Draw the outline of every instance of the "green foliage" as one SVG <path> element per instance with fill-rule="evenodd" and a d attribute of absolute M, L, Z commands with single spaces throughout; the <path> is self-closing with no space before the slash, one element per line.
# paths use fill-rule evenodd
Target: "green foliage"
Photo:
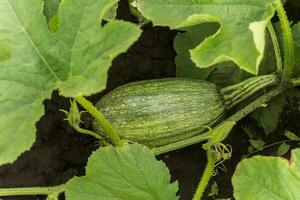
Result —
<path fill-rule="evenodd" d="M 221 87 L 225 87 L 227 86 L 236 84 L 249 78 L 252 76 L 251 74 L 243 70 L 242 70 L 236 65 L 232 62 L 225 62 L 215 65 L 216 69 L 212 72 L 208 78 L 209 81 L 213 82 L 219 86 Z M 274 48 L 269 34 L 266 34 L 266 45 L 263 58 L 262 61 L 259 66 L 259 73 L 260 75 L 264 74 L 268 74 L 272 73 L 276 71 L 275 57 Z"/>
<path fill-rule="evenodd" d="M 211 135 L 211 141 L 214 145 L 215 144 L 222 142 L 229 134 L 232 129 L 236 124 L 236 122 L 234 121 L 225 121 L 227 122 L 223 122 L 223 124 L 212 130 Z"/>
<path fill-rule="evenodd" d="M 48 24 L 49 30 L 52 32 L 56 32 L 58 29 L 59 22 L 58 11 L 59 5 L 61 1 L 62 0 L 44 0 L 44 14 L 46 17 Z M 117 14 L 118 3 L 116 2 L 115 4 L 110 7 L 108 11 L 106 11 L 103 17 L 103 20 L 109 21 L 115 19 Z"/>
<path fill-rule="evenodd" d="M 61 1 L 62 0 L 44 0 L 44 8 L 43 12 L 46 17 L 48 23 L 48 27 L 51 33 L 52 32 L 56 32 L 58 29 L 59 20 L 58 15 L 58 11 L 59 5 Z"/>
<path fill-rule="evenodd" d="M 100 23 L 102 18 L 112 5 L 116 4 L 116 0 L 97 1 L 91 0 L 65 0 L 61 3 L 59 11 L 59 28 L 54 34 L 48 31 L 46 20 L 43 14 L 43 1 L 37 0 L 26 1 L 22 0 L 0 0 L 1 11 L 0 16 L 0 43 L 11 55 L 10 59 L 1 59 L 0 86 L 1 99 L 0 110 L 0 130 L 1 134 L 0 147 L 0 164 L 14 161 L 20 153 L 30 148 L 35 138 L 35 123 L 43 114 L 43 100 L 49 97 L 54 89 L 59 89 L 61 95 L 68 97 L 73 97 L 77 95 L 90 95 L 105 89 L 107 71 L 113 59 L 128 48 L 140 35 L 140 31 L 135 25 L 121 21 L 112 21 L 101 28 Z"/>
<path fill-rule="evenodd" d="M 220 28 L 214 35 L 207 38 L 195 48 L 191 50 L 191 57 L 198 67 L 207 67 L 220 62 L 227 61 L 233 61 L 241 68 L 253 74 L 258 74 L 259 68 L 263 55 L 265 44 L 265 29 L 277 6 L 277 1 L 273 0 L 258 1 L 248 0 L 226 0 L 228 1 L 219 0 L 210 2 L 203 0 L 179 0 L 175 1 L 171 0 L 140 0 L 138 8 L 146 18 L 152 20 L 155 25 L 169 26 L 178 29 L 207 22 L 215 22 L 220 24 Z"/>
<path fill-rule="evenodd" d="M 110 7 L 110 8 L 105 14 L 103 17 L 104 20 L 108 21 L 116 19 L 117 13 L 118 3 L 115 3 L 114 5 Z"/>
<path fill-rule="evenodd" d="M 294 103 L 300 105 L 300 93 L 298 89 L 291 89 L 280 95 L 272 99 L 269 103 L 264 105 L 255 111 L 251 116 L 253 118 L 257 121 L 259 126 L 263 128 L 264 132 L 268 135 L 274 131 L 275 131 L 281 119 L 281 115 L 285 110 L 285 108 L 290 110 L 291 111 L 298 111 L 295 107 Z"/>
<path fill-rule="evenodd" d="M 292 26 L 292 31 L 294 43 L 294 49 L 295 53 L 294 60 L 294 64 L 295 64 L 293 76 L 295 77 L 299 77 L 300 75 L 300 56 L 299 58 L 300 52 L 300 22 L 298 22 L 298 23 Z M 280 47 L 280 51 L 283 56 L 284 54 L 284 44 L 282 35 L 282 31 L 280 28 L 280 24 L 277 22 L 273 24 Z"/>
<path fill-rule="evenodd" d="M 207 68 L 199 68 L 192 60 L 190 54 L 190 50 L 195 48 L 198 44 L 204 41 L 207 36 L 213 35 L 213 33 L 217 31 L 218 27 L 216 23 L 203 23 L 205 24 L 197 25 L 180 29 L 182 32 L 178 33 L 175 38 L 174 45 L 175 49 L 177 53 L 176 60 L 176 76 L 181 77 L 193 78 L 200 79 L 206 79 L 216 84 L 220 87 L 225 87 L 231 85 L 236 84 L 252 76 L 248 73 L 246 71 L 242 70 L 236 65 L 232 62 L 225 62 L 219 63 Z M 275 55 L 272 42 L 269 34 L 266 34 L 266 45 L 263 59 L 259 67 L 259 74 L 268 74 L 276 71 Z"/>
<path fill-rule="evenodd" d="M 50 20 L 48 24 L 49 31 L 54 33 L 55 32 L 58 30 L 59 22 L 59 20 L 58 15 L 54 15 Z"/>
<path fill-rule="evenodd" d="M 43 0 L 44 2 L 44 8 L 43 12 L 46 17 L 46 18 L 48 22 L 56 15 L 57 15 L 58 10 L 59 6 L 61 0 Z"/>
<path fill-rule="evenodd" d="M 263 140 L 259 139 L 250 139 L 249 141 L 251 145 L 251 146 L 258 150 L 262 150 L 264 147 L 265 146 L 265 142 Z"/>
<path fill-rule="evenodd" d="M 295 149 L 292 153 L 290 160 L 286 160 L 280 157 L 272 157 L 256 156 L 249 159 L 245 159 L 239 163 L 234 174 L 232 181 L 234 189 L 234 196 L 236 200 L 250 200 L 265 199 L 276 200 L 274 199 L 294 200 L 299 198 L 300 194 L 299 187 L 300 189 L 300 183 L 299 179 L 300 175 L 300 149 Z"/>
<path fill-rule="evenodd" d="M 276 154 L 278 155 L 276 156 L 283 156 L 284 155 L 289 151 L 291 146 L 286 143 L 282 143 L 279 147 Z"/>
<path fill-rule="evenodd" d="M 269 104 L 264 107 L 259 108 L 252 116 L 264 130 L 267 135 L 274 131 L 277 128 L 280 117 L 282 113 L 287 102 L 286 103 L 286 99 L 285 95 L 281 95 L 279 96 L 274 98 Z"/>
<path fill-rule="evenodd" d="M 297 24 L 292 27 L 293 36 L 295 47 L 295 71 L 294 75 L 297 77 L 298 76 L 300 76 L 300 22 L 297 23 Z"/>
<path fill-rule="evenodd" d="M 11 54 L 8 48 L 3 46 L 0 44 L 0 62 L 3 62 L 10 59 L 11 58 Z"/>
<path fill-rule="evenodd" d="M 220 87 L 223 88 L 232 85 L 236 84 L 245 80 L 251 77 L 251 74 L 247 73 L 246 71 L 242 70 L 236 66 L 233 62 L 223 62 L 215 65 L 216 67 L 214 71 L 212 72 L 208 78 L 208 80 L 214 83 Z"/>
<path fill-rule="evenodd" d="M 105 107 L 102 114 L 88 101 L 84 103 L 85 97 L 105 89 L 108 68 L 115 57 L 126 50 L 141 34 L 137 26 L 127 22 L 115 20 L 118 0 L 0 0 L 0 103 L 0 164 L 14 161 L 22 151 L 28 150 L 34 141 L 35 123 L 43 114 L 43 101 L 51 96 L 52 91 L 57 89 L 62 96 L 74 98 L 101 123 L 107 138 L 117 147 L 107 146 L 95 151 L 89 160 L 85 176 L 73 178 L 66 186 L 66 199 L 71 200 L 121 199 L 126 200 L 172 200 L 177 199 L 178 184 L 170 182 L 170 176 L 166 167 L 161 161 L 157 161 L 151 150 L 138 144 L 124 145 L 116 131 L 124 138 L 153 146 L 162 146 L 173 150 L 195 143 L 194 139 L 199 136 L 205 125 L 214 125 L 223 116 L 225 108 L 231 108 L 256 92 L 256 88 L 273 86 L 277 81 L 277 76 L 271 75 L 273 79 L 263 85 L 257 84 L 257 79 L 252 79 L 244 85 L 235 85 L 222 89 L 223 99 L 219 90 L 213 85 L 207 88 L 198 85 L 194 94 L 190 83 L 178 89 L 172 83 L 158 91 L 145 85 L 141 86 L 140 91 L 136 88 L 129 92 L 133 99 L 122 100 L 119 93 L 106 101 L 115 103 L 116 110 Z M 222 87 L 241 82 L 252 75 L 273 73 L 279 65 L 272 49 L 274 44 L 274 34 L 265 34 L 267 25 L 277 8 L 282 30 L 283 36 L 277 32 L 281 50 L 276 51 L 284 55 L 285 67 L 283 75 L 285 81 L 289 81 L 294 60 L 297 67 L 294 74 L 300 76 L 300 22 L 293 27 L 294 42 L 289 34 L 290 28 L 285 13 L 278 0 L 153 0 L 130 1 L 132 13 L 138 16 L 142 23 L 152 20 L 155 25 L 169 26 L 180 31 L 176 37 L 174 46 L 177 52 L 177 76 L 209 80 Z M 296 199 L 299 195 L 300 149 L 294 151 L 290 161 L 276 158 L 259 156 L 244 160 L 239 165 L 233 177 L 234 195 L 237 200 L 266 199 Z M 292 95 L 288 93 L 277 97 L 267 104 L 270 99 L 288 88 L 284 83 L 255 100 L 206 133 L 207 143 L 203 145 L 208 154 L 208 165 L 194 197 L 201 197 L 215 168 L 232 156 L 231 146 L 222 143 L 239 120 L 259 108 L 252 116 L 268 135 L 277 128 L 280 116 Z M 99 139 L 104 139 L 92 131 L 80 128 L 80 119 L 81 113 L 74 100 L 69 111 L 65 113 L 70 124 L 79 132 L 91 135 Z M 265 146 L 265 142 L 255 138 L 253 132 L 249 129 L 252 137 L 248 142 L 258 151 L 276 144 L 280 144 L 276 155 L 285 155 L 291 146 L 283 141 Z M 292 141 L 300 141 L 299 136 L 287 131 L 283 134 Z M 56 199 L 61 190 L 51 194 L 48 187 L 42 194 L 49 194 L 48 199 Z M 214 197 L 219 193 L 216 182 L 212 187 L 209 196 Z M 154 94 L 155 100 L 146 101 Z M 158 86 L 164 81 L 160 80 L 154 86 Z M 108 116 L 109 111 L 118 116 Z M 185 91 L 181 97 L 177 91 Z M 134 136 L 126 138 L 123 133 Z M 232 91 L 240 86 L 239 91 Z M 296 55 L 294 59 L 294 44 Z"/>
<path fill-rule="evenodd" d="M 300 137 L 289 131 L 285 131 L 284 135 L 289 139 L 293 141 L 300 141 Z"/>
<path fill-rule="evenodd" d="M 208 195 L 209 197 L 213 197 L 218 195 L 219 193 L 219 191 L 218 184 L 214 181 L 212 185 L 211 186 L 210 191 Z"/>
<path fill-rule="evenodd" d="M 89 159 L 86 171 L 86 175 L 83 177 L 75 177 L 67 183 L 66 190 L 66 196 L 67 200 L 109 200 L 113 199 L 124 200 L 175 200 L 179 198 L 175 195 L 178 189 L 177 183 L 170 184 L 170 176 L 168 170 L 162 161 L 157 161 L 154 155 L 148 148 L 136 144 L 132 145 L 126 145 L 123 147 L 117 147 L 117 148 L 110 146 L 102 148 L 93 153 Z"/>
<path fill-rule="evenodd" d="M 194 49 L 199 43 L 203 42 L 205 38 L 211 35 L 216 32 L 218 28 L 217 24 L 207 23 L 205 24 L 197 25 L 189 27 L 183 28 L 180 30 L 185 31 L 176 35 L 174 42 L 174 47 L 177 53 L 176 60 L 175 59 L 176 65 L 176 76 L 179 77 L 193 78 L 205 80 L 214 69 L 216 67 L 214 66 L 207 68 L 198 68 L 195 63 L 191 60 L 190 55 L 190 49 Z"/>

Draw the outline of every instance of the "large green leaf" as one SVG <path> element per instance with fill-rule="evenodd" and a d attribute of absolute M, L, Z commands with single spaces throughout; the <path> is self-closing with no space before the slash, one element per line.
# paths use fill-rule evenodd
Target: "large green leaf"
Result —
<path fill-rule="evenodd" d="M 180 28 L 207 22 L 216 22 L 220 24 L 220 28 L 214 35 L 207 38 L 204 41 L 191 51 L 191 57 L 198 67 L 207 67 L 217 63 L 230 60 L 234 62 L 243 69 L 253 74 L 257 74 L 259 65 L 262 59 L 265 45 L 265 29 L 277 6 L 277 0 L 266 0 L 262 1 L 254 0 L 216 0 L 212 1 L 204 0 L 139 0 L 138 8 L 146 18 L 152 20 L 155 25 L 166 25 L 172 28 Z"/>
<path fill-rule="evenodd" d="M 89 159 L 86 171 L 86 175 L 83 177 L 75 177 L 68 182 L 66 188 L 66 196 L 67 200 L 133 200 L 175 200 L 179 198 L 175 195 L 178 189 L 177 183 L 170 184 L 170 176 L 168 170 L 162 161 L 157 161 L 152 152 L 148 148 L 135 144 L 133 145 L 126 145 L 123 147 L 117 147 L 117 148 L 110 146 L 102 148 L 93 153 Z"/>
<path fill-rule="evenodd" d="M 292 153 L 290 160 L 286 160 L 280 157 L 272 157 L 256 156 L 252 158 L 241 161 L 237 167 L 233 177 L 232 181 L 234 188 L 234 195 L 235 199 L 240 200 L 295 200 L 299 199 L 300 193 L 300 149 L 295 149 Z"/>
<path fill-rule="evenodd" d="M 61 94 L 67 97 L 72 97 L 76 95 L 89 95 L 105 89 L 107 71 L 113 59 L 119 54 L 123 52 L 138 38 L 140 31 L 135 25 L 120 21 L 113 21 L 101 27 L 101 18 L 117 0 L 64 0 L 59 10 L 59 30 L 53 34 L 48 31 L 46 20 L 43 14 L 43 4 L 41 0 L 0 0 L 0 46 L 8 56 L 0 60 L 0 137 L 0 164 L 14 161 L 20 153 L 30 148 L 35 138 L 35 123 L 43 114 L 43 100 L 50 97 L 52 91 L 58 88 Z"/>
<path fill-rule="evenodd" d="M 176 76 L 180 77 L 184 77 L 200 79 L 207 79 L 212 82 L 222 87 L 235 84 L 241 82 L 252 75 L 246 72 L 247 71 L 242 70 L 232 62 L 225 62 L 219 63 L 207 68 L 200 68 L 192 61 L 189 50 L 194 48 L 200 43 L 207 37 L 213 34 L 219 27 L 214 23 L 204 23 L 204 24 L 192 26 L 181 29 L 179 33 L 175 36 L 174 47 L 177 53 L 176 60 Z M 263 59 L 259 67 L 259 74 L 268 74 L 276 71 L 275 55 L 272 42 L 269 34 L 266 34 L 266 45 Z"/>
<path fill-rule="evenodd" d="M 236 84 L 252 76 L 251 74 L 241 69 L 233 63 L 231 62 L 224 62 L 214 65 L 217 68 L 209 75 L 208 80 L 216 84 L 220 87 L 225 87 L 227 86 Z M 275 72 L 277 68 L 276 69 L 275 54 L 274 49 L 270 36 L 267 32 L 266 37 L 266 44 L 264 52 L 264 56 L 262 62 L 260 63 L 258 75 L 264 74 L 269 74 Z M 195 38 L 197 33 L 195 33 L 194 36 Z"/>

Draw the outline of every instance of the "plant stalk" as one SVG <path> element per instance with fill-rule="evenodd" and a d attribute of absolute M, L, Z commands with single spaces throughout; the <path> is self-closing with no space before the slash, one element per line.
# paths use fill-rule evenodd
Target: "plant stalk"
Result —
<path fill-rule="evenodd" d="M 0 188 L 0 196 L 8 196 L 33 195 L 47 195 L 58 194 L 64 191 L 65 189 L 65 184 L 62 184 L 62 185 L 46 187 L 33 187 L 15 188 Z"/>
<path fill-rule="evenodd" d="M 292 78 L 294 69 L 294 45 L 292 33 L 289 21 L 288 19 L 282 3 L 281 0 L 278 0 L 277 15 L 278 15 L 282 31 L 283 40 L 284 44 L 284 66 L 282 78 L 282 81 L 287 82 Z"/>
<path fill-rule="evenodd" d="M 231 86 L 223 88 L 221 91 L 224 97 L 225 103 L 227 109 L 231 109 L 231 108 L 245 100 L 259 91 L 272 85 L 274 85 L 278 83 L 277 75 L 271 74 L 273 75 L 265 75 L 251 78 L 244 81 L 236 85 Z"/>
<path fill-rule="evenodd" d="M 189 146 L 195 144 L 199 143 L 200 142 L 207 141 L 210 137 L 210 132 L 207 131 L 207 132 L 202 133 L 192 137 L 179 141 L 169 144 L 151 149 L 154 155 L 158 155 L 172 151 Z"/>
<path fill-rule="evenodd" d="M 78 126 L 72 126 L 77 132 L 88 135 L 95 137 L 97 139 L 101 139 L 104 138 L 100 135 L 92 131 L 85 129 L 82 128 Z"/>
<path fill-rule="evenodd" d="M 74 99 L 79 103 L 80 103 L 82 107 L 86 109 L 98 122 L 102 126 L 105 131 L 107 135 L 111 140 L 114 146 L 123 146 L 123 144 L 119 136 L 114 130 L 112 126 L 109 122 L 105 117 L 103 113 L 95 108 L 95 107 L 92 103 L 82 96 L 78 96 Z"/>
<path fill-rule="evenodd" d="M 208 184 L 210 179 L 213 174 L 216 161 L 216 159 L 213 153 L 209 150 L 207 150 L 207 164 L 200 181 L 198 186 L 196 192 L 195 192 L 192 200 L 201 200 L 202 197 Z"/>
<path fill-rule="evenodd" d="M 282 75 L 283 66 L 279 43 L 274 29 L 272 23 L 273 22 L 269 22 L 267 26 L 271 39 L 273 46 L 276 62 L 277 73 L 281 75 Z M 281 77 L 280 78 L 281 80 Z"/>

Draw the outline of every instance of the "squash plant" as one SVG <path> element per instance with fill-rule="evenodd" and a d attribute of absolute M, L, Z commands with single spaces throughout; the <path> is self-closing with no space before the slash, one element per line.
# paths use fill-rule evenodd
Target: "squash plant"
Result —
<path fill-rule="evenodd" d="M 34 142 L 35 123 L 43 114 L 43 100 L 50 97 L 52 91 L 57 89 L 61 95 L 73 99 L 69 112 L 65 111 L 70 124 L 79 132 L 97 137 L 103 146 L 92 154 L 87 165 L 85 177 L 75 177 L 64 185 L 56 186 L 0 189 L 0 196 L 45 194 L 49 200 L 57 199 L 59 194 L 64 191 L 68 200 L 83 199 L 179 199 L 176 195 L 178 188 L 177 183 L 170 183 L 170 176 L 164 164 L 155 160 L 154 156 L 200 142 L 206 141 L 203 147 L 207 152 L 208 162 L 193 200 L 201 199 L 215 166 L 230 158 L 231 150 L 223 142 L 236 122 L 254 111 L 274 97 L 288 89 L 299 85 L 299 79 L 294 79 L 295 54 L 294 43 L 291 28 L 280 0 L 220 0 L 216 1 L 194 0 L 146 0 L 128 1 L 137 7 L 132 9 L 135 15 L 142 16 L 155 25 L 168 26 L 174 29 L 188 31 L 203 23 L 216 23 L 214 35 L 207 34 L 205 38 L 189 51 L 191 59 L 195 65 L 210 74 L 211 68 L 225 61 L 232 61 L 241 69 L 253 75 L 258 75 L 264 55 L 266 29 L 270 34 L 276 61 L 276 70 L 272 74 L 252 77 L 237 84 L 219 89 L 211 82 L 187 79 L 166 79 L 140 82 L 122 86 L 103 97 L 95 107 L 85 97 L 105 89 L 107 71 L 113 59 L 128 48 L 139 36 L 141 31 L 137 25 L 114 19 L 117 0 L 65 0 L 60 3 L 57 13 L 51 11 L 51 4 L 59 1 L 45 1 L 48 23 L 43 13 L 43 0 L 26 1 L 22 0 L 0 0 L 0 89 L 1 93 L 0 116 L 0 164 L 12 162 Z M 81 112 L 78 108 L 78 103 L 95 118 L 95 131 L 80 128 Z M 276 11 L 279 17 L 284 51 L 280 51 L 278 38 L 270 21 Z M 254 95 L 255 100 L 225 119 L 224 111 L 231 108 Z"/>

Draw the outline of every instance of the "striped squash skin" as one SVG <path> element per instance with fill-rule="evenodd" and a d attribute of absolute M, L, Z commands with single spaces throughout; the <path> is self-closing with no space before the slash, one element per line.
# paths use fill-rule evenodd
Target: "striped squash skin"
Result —
<path fill-rule="evenodd" d="M 137 142 L 151 147 L 155 147 L 167 144 L 187 138 L 203 131 L 205 127 L 213 124 L 223 116 L 226 110 L 223 97 L 214 84 L 206 81 L 180 78 L 168 78 L 164 79 L 159 79 L 142 81 L 130 83 L 119 87 L 113 90 L 101 98 L 96 105 L 97 109 L 101 110 L 113 126 L 115 130 L 121 137 L 130 141 Z M 94 127 L 95 131 L 103 133 L 101 126 L 94 121 Z"/>

